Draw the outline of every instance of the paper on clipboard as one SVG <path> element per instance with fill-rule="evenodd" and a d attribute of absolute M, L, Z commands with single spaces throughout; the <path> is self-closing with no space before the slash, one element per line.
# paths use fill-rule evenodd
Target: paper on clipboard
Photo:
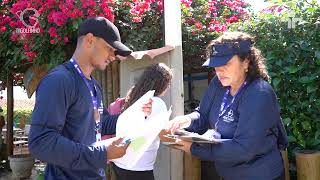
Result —
<path fill-rule="evenodd" d="M 176 139 L 180 139 L 186 141 L 198 143 L 215 144 L 221 143 L 222 142 L 232 140 L 230 139 L 217 139 L 212 136 L 212 130 L 210 129 L 205 133 L 203 135 L 199 135 L 198 133 L 189 132 L 185 130 L 181 129 L 178 129 L 174 135 L 167 135 L 167 137 Z"/>

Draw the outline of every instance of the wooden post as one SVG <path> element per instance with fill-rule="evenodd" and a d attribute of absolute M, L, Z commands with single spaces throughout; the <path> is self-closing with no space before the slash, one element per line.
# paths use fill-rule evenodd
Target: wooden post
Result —
<path fill-rule="evenodd" d="M 116 61 L 112 63 L 112 86 L 113 100 L 114 100 L 118 98 L 120 94 L 119 95 L 120 90 L 119 85 L 119 63 L 120 62 Z"/>
<path fill-rule="evenodd" d="M 282 156 L 284 165 L 285 176 L 285 180 L 290 180 L 289 165 L 288 155 L 288 151 L 286 149 L 285 151 L 281 151 Z"/>
<path fill-rule="evenodd" d="M 297 179 L 300 180 L 319 180 L 320 178 L 320 152 L 318 151 L 313 151 L 303 150 L 305 151 L 300 151 L 295 153 L 296 157 L 297 175 Z"/>
<path fill-rule="evenodd" d="M 14 105 L 13 88 L 13 77 L 12 73 L 9 72 L 7 78 L 7 133 L 6 138 L 7 148 L 7 152 L 8 156 L 13 155 L 13 111 Z"/>
<path fill-rule="evenodd" d="M 200 180 L 201 178 L 201 161 L 197 158 L 188 153 L 184 153 L 184 178 L 182 179 L 187 180 Z"/>

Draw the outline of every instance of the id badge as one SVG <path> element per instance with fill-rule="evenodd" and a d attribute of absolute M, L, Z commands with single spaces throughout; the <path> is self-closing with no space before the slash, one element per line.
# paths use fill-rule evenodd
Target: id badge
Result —
<path fill-rule="evenodd" d="M 96 141 L 101 141 L 101 133 L 97 133 L 96 136 Z"/>

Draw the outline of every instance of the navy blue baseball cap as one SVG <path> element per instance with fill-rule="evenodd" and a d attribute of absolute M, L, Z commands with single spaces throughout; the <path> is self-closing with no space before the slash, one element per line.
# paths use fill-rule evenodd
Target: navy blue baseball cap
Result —
<path fill-rule="evenodd" d="M 209 58 L 207 60 L 202 66 L 215 67 L 219 67 L 224 65 L 227 64 L 230 59 L 235 55 L 236 55 L 249 52 L 252 44 L 252 41 L 250 40 L 244 40 L 240 41 L 232 43 L 221 43 L 212 45 L 212 51 Z"/>
<path fill-rule="evenodd" d="M 103 39 L 114 48 L 116 49 L 115 53 L 116 55 L 127 56 L 131 54 L 133 52 L 128 47 L 121 42 L 120 34 L 118 28 L 111 22 L 107 19 L 103 17 L 94 17 L 87 19 L 80 24 L 78 33 L 78 37 L 91 33 L 95 36 Z"/>

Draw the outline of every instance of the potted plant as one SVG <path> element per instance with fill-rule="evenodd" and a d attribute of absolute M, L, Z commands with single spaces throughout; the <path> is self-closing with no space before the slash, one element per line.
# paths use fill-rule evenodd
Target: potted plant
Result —
<path fill-rule="evenodd" d="M 8 157 L 11 170 L 14 178 L 20 178 L 18 179 L 28 178 L 31 176 L 34 165 L 35 159 L 29 154 L 15 154 L 17 155 L 12 155 Z"/>

